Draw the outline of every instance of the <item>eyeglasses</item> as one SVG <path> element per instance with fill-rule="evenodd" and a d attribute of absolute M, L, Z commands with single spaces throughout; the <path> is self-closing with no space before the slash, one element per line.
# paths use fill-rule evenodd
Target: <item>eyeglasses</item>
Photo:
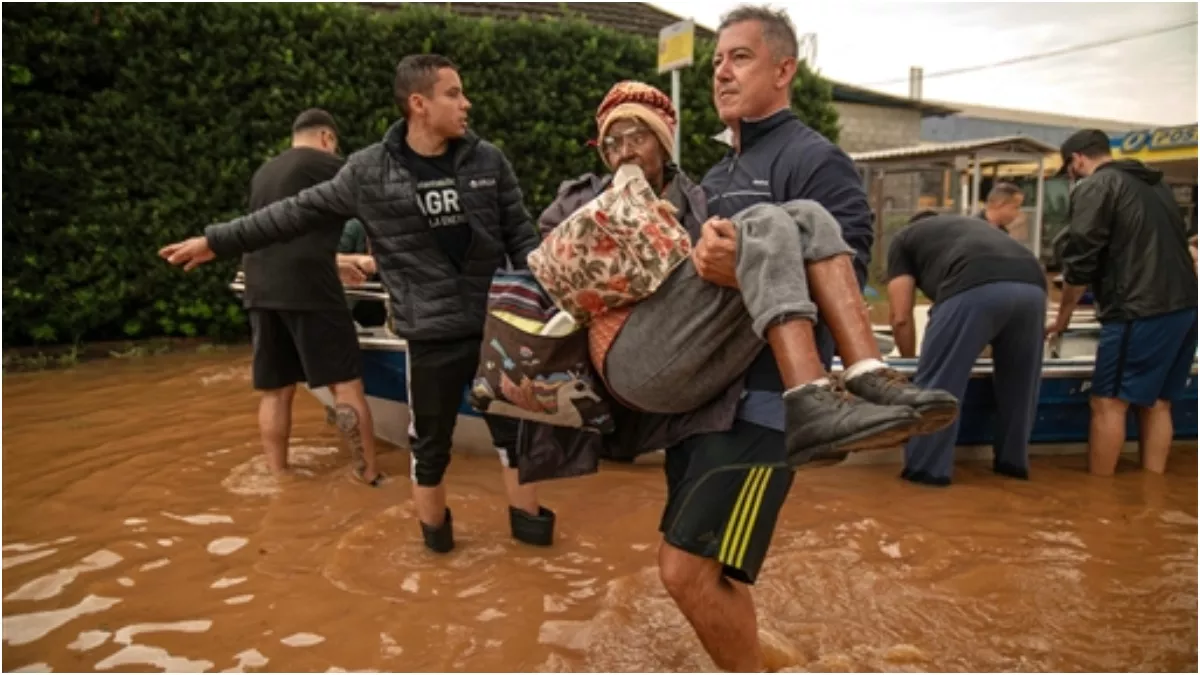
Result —
<path fill-rule="evenodd" d="M 651 134 L 649 130 L 642 128 L 634 128 L 619 134 L 611 134 L 604 137 L 601 141 L 602 147 L 606 153 L 613 153 L 621 151 L 625 143 L 628 143 L 631 148 L 636 149 L 643 147 L 650 140 Z"/>

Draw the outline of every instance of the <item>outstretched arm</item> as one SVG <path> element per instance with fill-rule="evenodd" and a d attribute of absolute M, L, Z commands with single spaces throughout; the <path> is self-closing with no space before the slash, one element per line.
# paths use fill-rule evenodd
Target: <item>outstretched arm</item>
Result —
<path fill-rule="evenodd" d="M 259 210 L 226 223 L 210 225 L 205 230 L 204 235 L 165 246 L 159 251 L 159 255 L 173 265 L 183 265 L 186 271 L 218 257 L 230 257 L 294 239 L 336 220 L 339 225 L 346 219 L 355 215 L 357 204 L 357 186 L 353 162 L 348 162 L 333 179 L 304 190 L 294 196 L 271 204 Z"/>

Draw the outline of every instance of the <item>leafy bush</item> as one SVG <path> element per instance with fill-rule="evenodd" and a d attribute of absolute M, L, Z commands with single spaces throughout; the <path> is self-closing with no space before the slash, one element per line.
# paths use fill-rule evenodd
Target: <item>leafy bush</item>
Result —
<path fill-rule="evenodd" d="M 293 4 L 37 4 L 14 4 L 3 15 L 3 271 L 4 342 L 10 345 L 177 335 L 227 338 L 244 333 L 243 312 L 227 287 L 238 261 L 223 261 L 185 275 L 156 259 L 156 250 L 165 243 L 199 233 L 204 225 L 232 218 L 246 210 L 249 178 L 263 161 L 287 146 L 290 122 L 304 107 L 323 106 L 338 118 L 346 153 L 376 142 L 397 116 L 390 87 L 394 65 L 406 53 L 434 51 L 459 62 L 472 107 L 472 128 L 504 149 L 515 166 L 533 213 L 548 205 L 561 181 L 601 167 L 596 152 L 585 144 L 594 133 L 594 108 L 613 82 L 628 78 L 644 79 L 669 91 L 669 77 L 655 74 L 655 41 L 596 27 L 580 20 L 498 21 L 471 19 L 426 6 L 400 5 L 387 12 L 351 5 Z M 683 73 L 683 164 L 691 174 L 701 175 L 724 151 L 709 138 L 721 129 L 710 101 L 711 44 L 700 43 L 695 67 Z M 836 121 L 827 84 L 806 71 L 797 82 L 796 111 L 825 135 L 835 138 Z"/>

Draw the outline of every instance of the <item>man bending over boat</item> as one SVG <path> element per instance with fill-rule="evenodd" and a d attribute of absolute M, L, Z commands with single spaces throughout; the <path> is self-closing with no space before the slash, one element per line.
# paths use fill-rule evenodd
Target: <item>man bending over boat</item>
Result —
<path fill-rule="evenodd" d="M 956 399 L 943 391 L 917 389 L 884 364 L 859 295 L 851 261 L 854 252 L 843 241 L 837 221 L 816 201 L 753 204 L 728 220 L 708 220 L 704 193 L 670 161 L 677 115 L 668 96 L 641 82 L 623 82 L 614 86 L 596 111 L 600 155 L 612 170 L 628 164 L 639 167 L 654 191 L 679 207 L 683 222 L 692 224 L 692 240 L 700 238 L 700 227 L 718 229 L 737 243 L 736 289 L 702 280 L 692 262 L 685 262 L 647 299 L 602 320 L 615 336 L 601 366 L 606 384 L 617 397 L 638 411 L 681 415 L 701 408 L 737 382 L 767 342 L 771 347 L 786 386 L 787 444 L 791 462 L 799 466 L 821 452 L 887 447 L 900 444 L 916 433 L 927 433 L 948 425 L 958 412 Z M 609 187 L 614 177 L 588 175 L 562 185 L 556 202 L 538 219 L 543 232 L 548 232 Z M 828 375 L 812 340 L 795 340 L 795 329 L 812 332 L 819 308 L 845 354 L 845 391 Z"/>
<path fill-rule="evenodd" d="M 927 211 L 918 214 L 891 241 L 887 260 L 888 292 L 891 325 L 901 357 L 916 357 L 916 336 L 912 310 L 916 288 L 935 303 L 923 338 L 915 381 L 918 385 L 946 389 L 959 398 L 965 395 L 975 362 L 988 345 L 992 346 L 997 429 L 993 467 L 997 474 L 1023 479 L 1028 478 L 1028 443 L 1036 413 L 1044 347 L 1043 332 L 1046 310 L 1046 278 L 1038 259 L 1022 243 L 983 219 Z M 908 442 L 902 477 L 912 482 L 930 485 L 947 485 L 951 482 L 959 424 L 957 419 L 948 429 Z"/>
<path fill-rule="evenodd" d="M 404 57 L 397 66 L 393 92 L 404 119 L 391 127 L 382 141 L 353 154 L 335 178 L 226 224 L 210 225 L 203 236 L 167 246 L 159 254 L 169 262 L 189 269 L 216 257 L 233 255 L 329 228 L 335 240 L 344 220 L 355 215 L 365 224 L 370 248 L 393 306 L 393 331 L 407 340 L 411 381 L 411 407 L 417 439 L 412 448 L 413 496 L 425 545 L 434 552 L 449 552 L 454 546 L 452 520 L 443 479 L 450 460 L 451 440 L 464 390 L 477 371 L 489 287 L 494 274 L 507 261 L 520 268 L 539 241 L 510 163 L 500 150 L 467 130 L 468 102 L 456 66 L 443 56 L 426 54 Z M 514 451 L 517 425 L 515 420 L 485 416 L 503 464 L 512 535 L 524 543 L 548 545 L 553 541 L 554 513 L 539 504 L 534 486 L 518 484 Z"/>

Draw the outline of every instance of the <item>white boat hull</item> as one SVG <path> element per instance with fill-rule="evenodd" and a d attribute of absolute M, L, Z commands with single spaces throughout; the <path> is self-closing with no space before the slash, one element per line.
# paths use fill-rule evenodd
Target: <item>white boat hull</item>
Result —
<path fill-rule="evenodd" d="M 411 440 L 415 433 L 411 425 L 411 415 L 407 402 L 393 399 L 385 396 L 368 393 L 366 398 L 372 414 L 375 437 L 394 446 L 404 449 L 411 449 Z M 453 439 L 453 447 L 458 451 L 476 454 L 483 454 L 495 452 L 487 426 L 482 417 L 459 413 Z M 327 386 L 308 390 L 318 401 L 328 409 L 332 409 L 335 403 L 331 390 Z"/>

